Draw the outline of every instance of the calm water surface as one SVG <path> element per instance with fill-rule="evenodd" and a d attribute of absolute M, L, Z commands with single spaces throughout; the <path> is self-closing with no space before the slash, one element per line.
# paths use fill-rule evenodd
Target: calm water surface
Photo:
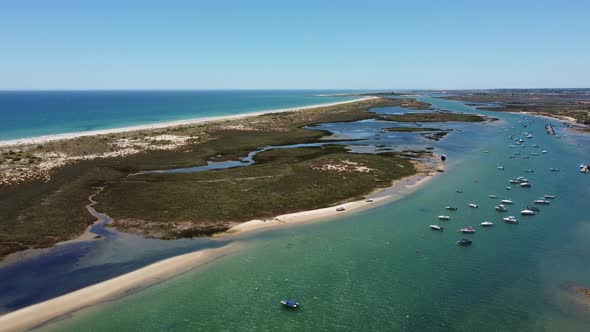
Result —
<path fill-rule="evenodd" d="M 521 126 L 519 114 L 493 114 L 502 120 L 490 125 L 478 125 L 449 135 L 440 149 L 450 155 L 448 171 L 417 192 L 395 203 L 333 221 L 270 231 L 249 239 L 247 249 L 218 260 L 209 265 L 138 293 L 75 315 L 71 318 L 43 327 L 50 331 L 169 330 L 373 330 L 426 331 L 470 330 L 489 331 L 587 331 L 590 327 L 590 308 L 573 302 L 563 285 L 572 283 L 590 286 L 590 218 L 585 208 L 590 200 L 590 176 L 577 173 L 578 164 L 588 158 L 588 148 L 572 136 L 558 138 L 544 134 L 545 120 L 532 118 L 526 129 Z M 509 214 L 517 215 L 522 223 L 511 226 L 501 221 L 501 214 L 494 211 L 497 200 L 488 198 L 489 193 L 514 200 Z M 520 217 L 518 212 L 545 193 L 558 196 L 549 206 L 540 206 L 541 212 L 531 218 Z M 433 232 L 429 228 L 446 205 L 458 205 L 459 211 L 445 213 L 451 215 L 444 232 Z M 508 136 L 514 134 L 521 137 L 524 130 L 533 132 L 534 138 L 525 142 L 526 146 L 510 150 Z M 473 111 L 459 102 L 423 98 L 438 107 L 458 111 Z M 530 179 L 534 187 L 506 189 L 509 179 L 522 175 Z M 277 302 L 283 297 L 297 298 L 303 306 L 297 311 L 284 310 Z M 471 225 L 477 229 L 476 235 L 460 235 L 457 228 Z M 454 242 L 463 237 L 473 238 L 474 244 L 469 247 L 458 247 Z M 496 226 L 484 229 L 478 226 L 484 220 L 494 221 Z M 549 150 L 547 154 L 531 155 L 536 150 Z M 467 203 L 478 203 L 479 209 L 469 209 Z M 516 152 L 522 155 L 512 159 L 507 157 Z M 551 167 L 561 168 L 561 172 L 550 172 Z M 534 169 L 534 174 L 524 173 L 524 169 Z M 505 171 L 496 170 L 498 165 L 505 166 Z"/>

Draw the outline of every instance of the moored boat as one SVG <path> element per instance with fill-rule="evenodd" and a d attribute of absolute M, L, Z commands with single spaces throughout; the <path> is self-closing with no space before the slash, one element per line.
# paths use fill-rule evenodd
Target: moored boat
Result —
<path fill-rule="evenodd" d="M 339 212 L 345 211 L 345 207 L 341 207 L 343 206 L 339 207 L 335 210 Z"/>
<path fill-rule="evenodd" d="M 483 222 L 479 225 L 486 227 L 492 226 L 494 225 L 493 222 L 485 221 Z"/>
<path fill-rule="evenodd" d="M 501 199 L 501 203 L 506 204 L 513 204 L 513 201 L 507 199 L 503 199 L 502 201 Z"/>
<path fill-rule="evenodd" d="M 282 299 L 280 302 L 281 304 L 290 308 L 298 308 L 300 303 L 294 300 Z"/>
<path fill-rule="evenodd" d="M 496 206 L 495 207 L 496 211 L 503 212 L 505 212 L 509 210 L 504 206 L 506 205 L 501 204 Z"/>
<path fill-rule="evenodd" d="M 438 225 L 430 225 L 430 228 L 434 230 L 441 231 L 445 230 L 444 229 L 442 226 Z"/>
<path fill-rule="evenodd" d="M 513 216 L 508 216 L 510 217 L 503 218 L 504 221 L 508 223 L 514 224 L 518 224 L 519 223 L 517 219 Z"/>
<path fill-rule="evenodd" d="M 477 204 L 472 203 L 468 204 L 469 207 L 474 208 L 478 208 L 478 206 L 476 205 Z"/>
<path fill-rule="evenodd" d="M 527 215 L 525 216 L 535 215 L 535 212 L 531 210 L 527 209 L 521 211 L 521 215 Z"/>
<path fill-rule="evenodd" d="M 532 201 L 536 204 L 542 204 L 546 205 L 550 204 L 550 201 L 548 201 L 543 199 L 540 199 Z"/>
<path fill-rule="evenodd" d="M 495 195 L 489 194 L 491 195 L 488 195 L 489 198 L 493 198 L 494 199 L 498 197 Z"/>
<path fill-rule="evenodd" d="M 472 244 L 472 240 L 463 238 L 463 239 L 458 240 L 457 242 L 458 244 L 463 246 L 467 246 Z"/>
<path fill-rule="evenodd" d="M 462 228 L 461 227 L 460 232 L 465 233 L 475 233 L 476 231 L 473 227 L 469 226 L 468 227 Z"/>
<path fill-rule="evenodd" d="M 544 195 L 544 198 L 547 199 L 553 199 L 557 196 L 555 195 Z"/>
<path fill-rule="evenodd" d="M 447 210 L 454 211 L 458 209 L 457 207 L 450 206 L 446 206 L 445 209 Z"/>
<path fill-rule="evenodd" d="M 524 182 L 519 185 L 524 188 L 528 188 L 532 186 L 529 182 Z"/>
<path fill-rule="evenodd" d="M 443 215 L 439 215 L 438 218 L 439 220 L 443 220 L 447 221 L 450 220 L 450 216 Z"/>

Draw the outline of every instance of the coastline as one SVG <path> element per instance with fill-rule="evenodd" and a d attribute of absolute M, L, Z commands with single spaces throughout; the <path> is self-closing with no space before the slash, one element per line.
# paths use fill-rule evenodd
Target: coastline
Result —
<path fill-rule="evenodd" d="M 108 129 L 95 130 L 80 132 L 58 134 L 16 139 L 4 140 L 0 140 L 0 147 L 11 146 L 16 146 L 45 143 L 49 142 L 65 140 L 81 137 L 103 135 L 141 130 L 159 129 L 187 125 L 199 124 L 211 122 L 240 119 L 264 114 L 290 112 L 315 108 L 320 107 L 327 107 L 345 104 L 378 98 L 374 96 L 367 96 L 339 102 L 316 104 L 298 107 L 275 109 L 231 115 L 215 116 L 172 121 L 161 122 L 157 123 L 124 127 Z"/>
<path fill-rule="evenodd" d="M 20 331 L 35 328 L 73 313 L 110 300 L 116 299 L 180 275 L 238 250 L 239 244 L 233 243 L 220 248 L 202 250 L 169 258 L 128 273 L 37 304 L 32 305 L 0 316 L 0 331 Z M 439 160 L 434 166 L 418 162 L 414 165 L 419 173 L 394 181 L 390 187 L 377 190 L 366 196 L 374 201 L 368 203 L 366 199 L 340 204 L 347 209 L 341 212 L 336 211 L 336 207 L 330 207 L 282 215 L 276 217 L 269 221 L 259 220 L 253 220 L 242 223 L 217 236 L 230 236 L 255 231 L 264 231 L 283 226 L 288 226 L 330 220 L 399 200 L 423 186 L 440 173 L 436 170 L 444 170 L 444 164 Z"/>
<path fill-rule="evenodd" d="M 365 199 L 361 200 L 346 202 L 335 206 L 286 214 L 277 216 L 271 219 L 256 219 L 241 223 L 224 232 L 213 236 L 217 237 L 230 236 L 267 228 L 288 225 L 309 223 L 334 219 L 339 216 L 343 216 L 380 206 L 399 200 L 423 186 L 433 178 L 441 173 L 445 168 L 443 163 L 439 161 L 434 167 L 429 167 L 424 164 L 416 165 L 418 173 L 394 181 L 391 186 L 377 190 L 367 195 Z M 345 211 L 337 211 L 337 207 L 344 207 Z"/>
<path fill-rule="evenodd" d="M 41 326 L 51 321 L 59 319 L 67 315 L 103 302 L 128 295 L 187 272 L 229 254 L 237 249 L 238 245 L 230 244 L 223 247 L 198 251 L 166 259 L 134 271 L 64 295 L 0 316 L 0 331 L 20 331 L 33 329 Z"/>

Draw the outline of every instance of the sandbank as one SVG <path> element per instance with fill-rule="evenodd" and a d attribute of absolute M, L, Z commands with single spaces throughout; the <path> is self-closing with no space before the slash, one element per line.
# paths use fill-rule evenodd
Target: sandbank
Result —
<path fill-rule="evenodd" d="M 135 292 L 191 270 L 204 264 L 215 260 L 237 250 L 238 244 L 230 244 L 223 247 L 198 251 L 166 259 L 137 270 L 61 296 L 0 316 L 0 331 L 19 331 L 28 330 L 82 309 Z"/>

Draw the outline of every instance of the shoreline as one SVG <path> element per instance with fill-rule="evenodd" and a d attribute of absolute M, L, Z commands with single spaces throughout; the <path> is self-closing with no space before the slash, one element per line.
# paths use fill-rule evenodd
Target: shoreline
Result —
<path fill-rule="evenodd" d="M 367 195 L 364 199 L 342 203 L 335 206 L 280 215 L 270 219 L 256 219 L 241 223 L 224 232 L 214 235 L 214 237 L 222 237 L 241 234 L 257 230 L 286 225 L 301 224 L 335 219 L 339 216 L 346 216 L 350 214 L 366 210 L 399 200 L 420 188 L 435 177 L 441 174 L 438 170 L 445 170 L 444 164 L 439 161 L 435 166 L 429 167 L 423 163 L 422 170 L 416 165 L 417 169 L 417 173 L 394 181 L 389 187 L 378 189 Z M 337 207 L 344 207 L 345 211 L 337 211 Z"/>
<path fill-rule="evenodd" d="M 274 109 L 231 115 L 214 116 L 170 121 L 161 122 L 150 124 L 139 125 L 107 129 L 94 130 L 81 132 L 66 133 L 45 135 L 27 138 L 12 139 L 6 140 L 0 140 L 0 147 L 13 146 L 18 146 L 34 144 L 38 144 L 56 141 L 67 140 L 82 137 L 104 135 L 142 130 L 159 129 L 187 125 L 200 124 L 219 121 L 232 120 L 272 113 L 277 113 L 290 112 L 315 108 L 322 107 L 327 107 L 345 104 L 378 98 L 374 96 L 366 96 L 344 101 L 320 104 L 316 104 L 298 107 Z"/>
<path fill-rule="evenodd" d="M 0 331 L 20 331 L 36 328 L 71 314 L 114 299 L 120 298 L 180 275 L 232 253 L 239 248 L 239 243 L 232 243 L 221 248 L 207 249 L 168 258 L 122 275 L 37 304 L 32 305 L 0 316 Z M 345 216 L 371 208 L 381 206 L 401 199 L 425 185 L 430 180 L 441 173 L 436 170 L 444 170 L 444 165 L 440 160 L 434 165 L 429 165 L 423 162 L 417 162 L 415 166 L 417 170 L 416 174 L 396 180 L 389 187 L 377 190 L 365 197 L 372 198 L 373 202 L 367 202 L 366 199 L 348 202 L 338 205 L 346 207 L 346 211 L 336 211 L 336 207 L 330 207 L 287 214 L 275 217 L 270 222 L 262 220 L 253 220 L 242 223 L 233 227 L 229 230 L 213 237 L 237 236 L 248 232 L 276 229 L 280 226 L 290 226 L 336 219 L 339 216 Z"/>
<path fill-rule="evenodd" d="M 168 258 L 120 276 L 101 282 L 55 298 L 14 311 L 0 316 L 0 331 L 20 331 L 34 329 L 72 314 L 79 311 L 107 301 L 123 297 L 160 283 L 190 271 L 198 267 L 214 261 L 231 253 L 238 249 L 236 244 L 230 244 L 219 248 L 207 249 Z"/>

